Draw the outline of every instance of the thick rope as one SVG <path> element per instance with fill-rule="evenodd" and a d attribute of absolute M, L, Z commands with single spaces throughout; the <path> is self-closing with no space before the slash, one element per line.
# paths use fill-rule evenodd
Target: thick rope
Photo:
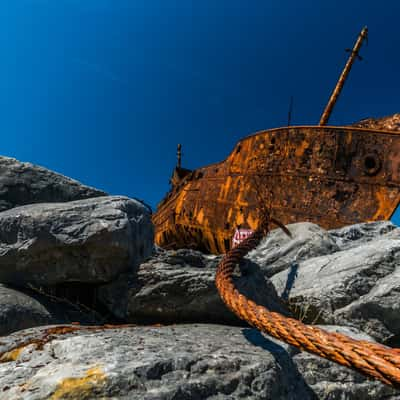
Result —
<path fill-rule="evenodd" d="M 227 306 L 240 318 L 256 328 L 276 338 L 300 349 L 353 369 L 369 377 L 376 378 L 389 385 L 400 388 L 400 349 L 394 349 L 378 344 L 363 340 L 356 340 L 340 333 L 331 333 L 317 327 L 306 325 L 295 319 L 285 317 L 278 313 L 270 311 L 266 308 L 253 302 L 238 292 L 233 283 L 232 274 L 235 267 L 246 254 L 257 246 L 268 230 L 268 221 L 260 228 L 236 247 L 230 250 L 219 263 L 216 275 L 216 285 L 220 295 Z"/>

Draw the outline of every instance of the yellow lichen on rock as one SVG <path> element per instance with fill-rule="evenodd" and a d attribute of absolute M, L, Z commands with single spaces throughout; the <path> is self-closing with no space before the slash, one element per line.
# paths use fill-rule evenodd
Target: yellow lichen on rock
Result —
<path fill-rule="evenodd" d="M 88 399 L 93 397 L 93 389 L 98 387 L 105 383 L 106 377 L 101 367 L 93 367 L 87 371 L 84 377 L 80 377 L 66 378 L 61 381 L 56 390 L 50 398 L 51 400 L 68 399 Z"/>
<path fill-rule="evenodd" d="M 17 348 L 16 348 L 8 352 L 5 352 L 0 358 L 0 363 L 4 363 L 8 362 L 15 361 L 17 360 L 21 352 L 26 346 L 21 347 Z"/>

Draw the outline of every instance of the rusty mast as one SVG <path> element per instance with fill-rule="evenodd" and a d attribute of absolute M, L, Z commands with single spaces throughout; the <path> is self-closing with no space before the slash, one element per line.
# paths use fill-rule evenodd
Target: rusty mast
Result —
<path fill-rule="evenodd" d="M 334 106 L 341 91 L 355 59 L 357 58 L 362 59 L 358 54 L 364 39 L 367 39 L 368 35 L 368 30 L 365 26 L 360 33 L 352 51 L 346 64 L 333 91 L 331 96 L 325 109 L 321 117 L 319 124 L 321 126 L 326 125 L 328 121 Z"/>

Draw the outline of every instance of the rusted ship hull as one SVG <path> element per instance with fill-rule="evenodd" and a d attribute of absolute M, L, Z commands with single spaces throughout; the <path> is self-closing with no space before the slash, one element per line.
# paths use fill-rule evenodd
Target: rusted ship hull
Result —
<path fill-rule="evenodd" d="M 158 245 L 169 248 L 190 247 L 213 253 L 224 253 L 230 248 L 233 233 L 237 226 L 255 229 L 258 223 L 256 190 L 254 176 L 262 177 L 263 185 L 273 189 L 272 204 L 272 215 L 285 224 L 303 221 L 309 221 L 329 229 L 360 222 L 389 219 L 400 202 L 400 132 L 392 132 L 350 127 L 300 126 L 273 129 L 257 133 L 240 140 L 226 160 L 192 171 L 176 171 L 172 190 L 160 204 L 152 219 L 155 225 L 155 240 Z"/>

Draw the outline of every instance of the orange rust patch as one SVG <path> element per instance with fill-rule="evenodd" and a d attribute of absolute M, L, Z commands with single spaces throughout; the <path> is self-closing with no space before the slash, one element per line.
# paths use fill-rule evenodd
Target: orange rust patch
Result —
<path fill-rule="evenodd" d="M 32 344 L 36 345 L 36 350 L 41 350 L 45 344 L 51 341 L 56 338 L 55 335 L 62 335 L 80 330 L 88 331 L 95 330 L 118 329 L 138 326 L 133 324 L 127 324 L 115 325 L 107 324 L 102 326 L 58 326 L 46 329 L 40 334 L 43 335 L 39 338 L 34 338 L 20 343 L 15 347 L 7 351 L 0 354 L 0 363 L 15 361 L 18 357 L 21 351 L 27 346 Z"/>

